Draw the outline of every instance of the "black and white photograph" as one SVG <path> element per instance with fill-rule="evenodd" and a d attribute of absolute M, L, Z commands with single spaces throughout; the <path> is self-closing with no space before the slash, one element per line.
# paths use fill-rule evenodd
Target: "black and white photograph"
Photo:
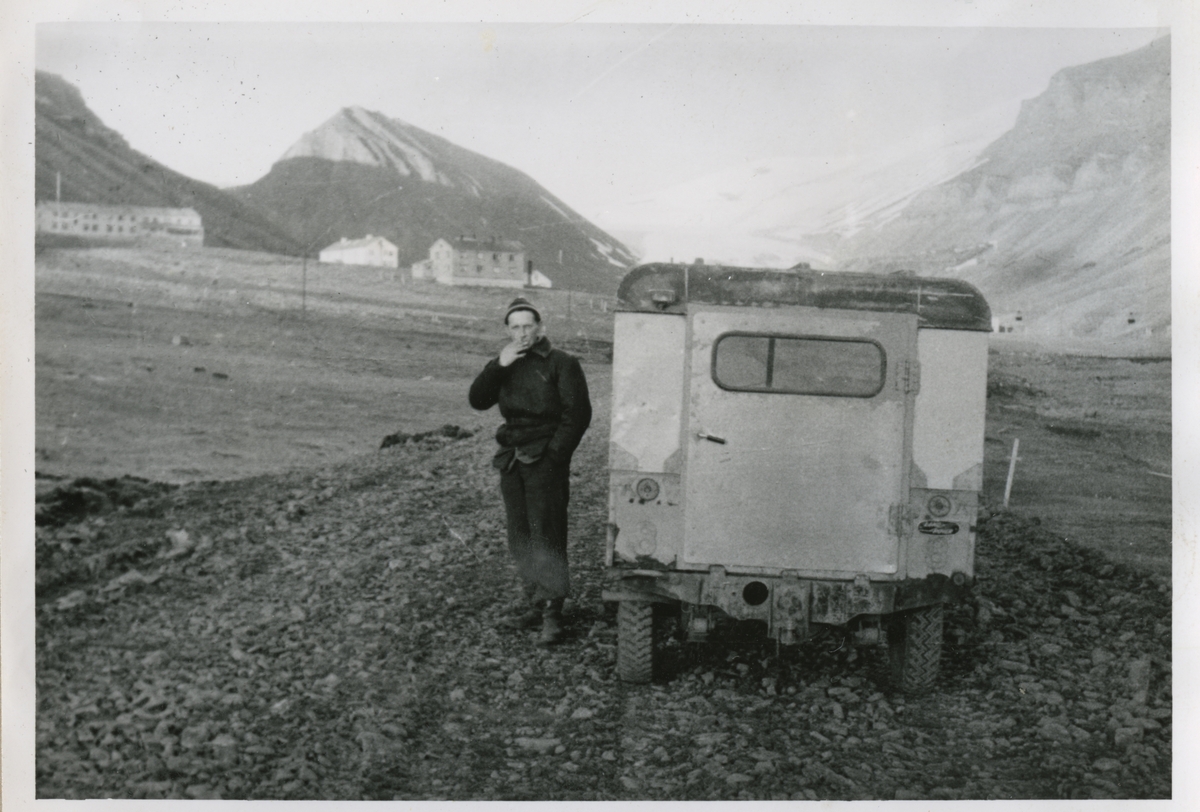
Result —
<path fill-rule="evenodd" d="M 1182 393 L 1196 391 L 1195 323 L 1194 245 L 1180 241 L 1195 203 L 1193 107 L 1197 76 L 1194 33 L 1171 22 L 1172 3 L 1070 16 L 966 1 L 906 17 L 801 11 L 772 3 L 745 17 L 707 7 L 587 5 L 353 5 L 347 12 L 241 13 L 220 3 L 158 13 L 118 4 L 22 21 L 27 55 L 5 63 L 6 187 L 23 212 L 6 227 L 19 246 L 5 284 L 3 790 L 14 809 L 61 801 L 558 802 L 1056 801 L 1080 810 L 1100 801 L 1183 803 L 1196 795 L 1186 724 L 1196 620 L 1175 605 L 1194 590 L 1195 527 L 1185 495 L 1196 474 Z"/>

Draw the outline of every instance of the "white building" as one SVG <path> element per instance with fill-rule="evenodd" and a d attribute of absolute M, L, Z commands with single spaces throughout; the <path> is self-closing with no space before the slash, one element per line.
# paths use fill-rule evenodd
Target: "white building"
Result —
<path fill-rule="evenodd" d="M 203 244 L 204 233 L 201 215 L 193 209 L 97 204 L 71 202 L 43 201 L 37 203 L 35 208 L 36 230 L 38 234 L 68 236 L 116 242 L 167 241 L 198 245 Z"/>
<path fill-rule="evenodd" d="M 1019 311 L 1010 313 L 1001 313 L 992 315 L 992 331 L 998 333 L 1025 333 L 1024 315 Z"/>
<path fill-rule="evenodd" d="M 319 252 L 319 261 L 323 263 L 361 265 L 398 268 L 398 247 L 385 238 L 368 234 L 365 238 L 351 240 L 343 238 Z"/>

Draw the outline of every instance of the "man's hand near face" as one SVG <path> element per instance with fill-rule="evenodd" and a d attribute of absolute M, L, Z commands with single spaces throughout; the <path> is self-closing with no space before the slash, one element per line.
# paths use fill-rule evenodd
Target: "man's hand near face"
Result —
<path fill-rule="evenodd" d="M 518 359 L 524 357 L 529 348 L 520 340 L 516 340 L 504 346 L 501 351 L 499 357 L 499 363 L 501 367 L 508 367 Z"/>
<path fill-rule="evenodd" d="M 534 312 L 527 310 L 521 310 L 510 313 L 506 321 L 506 329 L 512 341 L 502 349 L 499 358 L 500 367 L 507 367 L 520 358 L 529 350 L 538 339 L 541 333 L 541 326 L 540 319 Z"/>

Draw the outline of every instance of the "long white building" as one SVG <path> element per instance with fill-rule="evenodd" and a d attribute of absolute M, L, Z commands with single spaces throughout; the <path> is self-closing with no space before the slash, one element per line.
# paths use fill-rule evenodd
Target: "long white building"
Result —
<path fill-rule="evenodd" d="M 37 202 L 35 209 L 36 231 L 40 234 L 70 236 L 107 241 L 121 242 L 149 240 L 160 240 L 199 245 L 203 244 L 204 232 L 201 215 L 192 208 L 149 207 L 50 201 Z"/>

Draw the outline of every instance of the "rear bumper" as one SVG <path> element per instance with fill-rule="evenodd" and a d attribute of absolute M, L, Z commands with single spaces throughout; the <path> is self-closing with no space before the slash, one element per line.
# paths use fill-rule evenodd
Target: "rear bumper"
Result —
<path fill-rule="evenodd" d="M 805 578 L 784 574 L 776 576 L 727 574 L 720 566 L 705 572 L 609 569 L 602 599 L 609 601 L 679 602 L 695 606 L 716 608 L 736 619 L 765 621 L 773 636 L 780 627 L 803 629 L 809 624 L 845 625 L 858 616 L 888 614 L 918 607 L 959 600 L 971 590 L 973 577 L 960 572 L 951 576 L 936 574 L 924 578 L 895 581 L 872 581 L 863 576 L 853 580 L 832 580 Z"/>

